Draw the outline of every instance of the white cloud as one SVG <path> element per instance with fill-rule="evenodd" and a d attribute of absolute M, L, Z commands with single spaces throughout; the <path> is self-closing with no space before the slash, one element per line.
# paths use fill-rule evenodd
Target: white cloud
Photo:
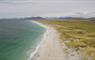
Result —
<path fill-rule="evenodd" d="M 0 3 L 0 16 L 3 17 L 12 17 L 27 16 L 66 16 L 64 15 L 68 16 L 66 15 L 72 15 L 73 13 L 73 15 L 77 12 L 86 12 L 84 11 L 90 12 L 95 12 L 94 9 L 95 11 L 95 0 L 1 0 Z M 94 15 L 91 13 L 90 13 L 90 15 Z"/>

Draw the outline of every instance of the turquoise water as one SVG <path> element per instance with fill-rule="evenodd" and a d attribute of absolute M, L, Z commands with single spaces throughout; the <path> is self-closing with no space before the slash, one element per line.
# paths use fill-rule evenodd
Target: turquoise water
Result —
<path fill-rule="evenodd" d="M 27 60 L 27 59 L 29 56 L 29 52 L 30 50 L 34 50 L 34 49 L 36 46 L 38 42 L 39 40 L 40 42 L 40 39 L 45 31 L 45 29 L 38 25 L 34 23 L 31 23 L 29 20 L 23 21 L 16 20 L 18 21 L 14 20 L 0 20 L 0 60 Z"/>

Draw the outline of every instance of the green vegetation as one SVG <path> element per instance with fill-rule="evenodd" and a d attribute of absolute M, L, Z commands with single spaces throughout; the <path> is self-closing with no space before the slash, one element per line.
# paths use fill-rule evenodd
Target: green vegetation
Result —
<path fill-rule="evenodd" d="M 64 44 L 66 45 L 70 48 L 77 49 L 75 50 L 81 51 L 84 57 L 83 60 L 95 60 L 95 22 L 93 21 L 89 21 L 75 20 L 60 21 L 56 20 L 58 21 L 44 21 L 42 22 L 47 23 L 55 27 L 56 27 L 56 29 L 60 34 L 60 38 L 62 43 L 66 43 Z"/>

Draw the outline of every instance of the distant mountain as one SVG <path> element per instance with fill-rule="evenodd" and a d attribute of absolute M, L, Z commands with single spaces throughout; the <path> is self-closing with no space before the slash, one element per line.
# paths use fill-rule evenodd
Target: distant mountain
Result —
<path fill-rule="evenodd" d="M 57 19 L 71 19 L 73 17 L 60 17 Z"/>
<path fill-rule="evenodd" d="M 41 20 L 42 18 L 42 20 L 46 18 L 40 17 L 23 17 L 21 18 L 4 18 L 0 19 L 1 20 Z"/>
<path fill-rule="evenodd" d="M 88 18 L 88 20 L 95 20 L 95 17 L 90 17 L 92 18 Z"/>
<path fill-rule="evenodd" d="M 36 20 L 45 19 L 42 17 L 28 17 L 24 19 L 29 19 Z"/>
<path fill-rule="evenodd" d="M 49 17 L 51 18 L 47 18 L 45 19 L 52 20 L 86 20 L 86 18 L 76 17 Z"/>
<path fill-rule="evenodd" d="M 88 20 L 95 21 L 95 17 L 86 18 L 80 17 L 67 17 L 69 16 L 65 17 L 41 17 L 37 16 L 39 17 L 30 17 L 18 18 L 12 18 L 0 19 L 1 20 Z"/>

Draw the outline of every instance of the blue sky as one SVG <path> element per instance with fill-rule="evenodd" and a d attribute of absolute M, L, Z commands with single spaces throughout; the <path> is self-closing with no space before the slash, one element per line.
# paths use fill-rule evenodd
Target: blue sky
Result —
<path fill-rule="evenodd" d="M 88 16 L 86 17 L 91 16 L 95 16 L 95 0 L 0 0 L 0 16 L 1 18 L 8 17 L 6 18 L 11 17 L 17 17 L 32 16 L 46 16 L 50 17 L 59 16 L 85 16 L 83 17 Z"/>

